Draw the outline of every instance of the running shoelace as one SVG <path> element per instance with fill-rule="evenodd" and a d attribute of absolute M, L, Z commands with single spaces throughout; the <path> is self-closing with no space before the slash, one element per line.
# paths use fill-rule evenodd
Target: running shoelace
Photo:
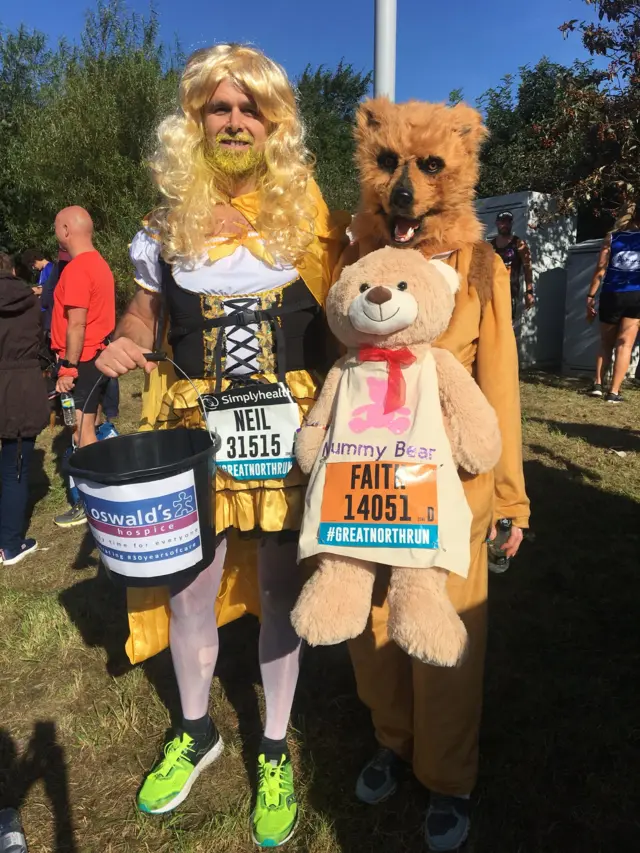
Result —
<path fill-rule="evenodd" d="M 193 753 L 193 741 L 187 734 L 183 734 L 166 744 L 164 751 L 165 758 L 162 762 L 162 775 L 167 775 L 182 758 L 188 758 L 188 753 Z"/>
<path fill-rule="evenodd" d="M 274 764 L 264 759 L 260 767 L 260 774 L 259 787 L 265 801 L 265 805 L 269 808 L 274 808 L 278 806 L 283 792 L 282 775 L 285 762 L 284 756 L 278 764 Z"/>

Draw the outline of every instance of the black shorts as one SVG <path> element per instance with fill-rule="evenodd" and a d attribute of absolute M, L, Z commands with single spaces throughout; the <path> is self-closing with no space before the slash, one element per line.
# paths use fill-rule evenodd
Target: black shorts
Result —
<path fill-rule="evenodd" d="M 635 291 L 619 292 L 606 291 L 601 294 L 599 301 L 599 319 L 601 323 L 613 325 L 618 325 L 623 318 L 640 319 L 640 290 Z"/>
<path fill-rule="evenodd" d="M 100 372 L 95 365 L 97 355 L 92 360 L 78 363 L 78 375 L 72 392 L 74 399 L 76 410 L 89 414 L 96 414 L 98 407 L 102 400 L 109 378 Z"/>

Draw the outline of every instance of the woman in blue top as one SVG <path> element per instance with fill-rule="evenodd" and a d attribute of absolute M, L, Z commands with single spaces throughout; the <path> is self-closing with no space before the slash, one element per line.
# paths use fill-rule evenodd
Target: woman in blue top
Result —
<path fill-rule="evenodd" d="M 603 397 L 602 383 L 611 362 L 612 353 L 615 347 L 615 362 L 612 382 L 606 398 L 607 402 L 621 403 L 620 388 L 629 368 L 632 352 L 640 326 L 640 199 L 618 219 L 612 232 L 605 238 L 587 299 L 587 316 L 589 320 L 596 316 L 595 299 L 598 289 L 602 285 L 599 303 L 599 316 L 601 336 L 601 345 L 596 364 L 596 374 L 591 396 Z"/>

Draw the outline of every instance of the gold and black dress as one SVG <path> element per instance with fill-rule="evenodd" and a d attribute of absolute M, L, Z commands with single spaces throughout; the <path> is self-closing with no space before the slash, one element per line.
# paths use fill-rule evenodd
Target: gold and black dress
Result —
<path fill-rule="evenodd" d="M 204 263 L 187 268 L 172 266 L 163 261 L 154 234 L 143 230 L 135 236 L 130 249 L 141 287 L 162 292 L 167 315 L 168 337 L 175 363 L 194 383 L 179 378 L 165 391 L 155 426 L 158 430 L 181 426 L 204 428 L 204 415 L 195 390 L 203 397 L 208 423 L 219 432 L 222 442 L 215 482 L 215 528 L 217 533 L 233 528 L 244 534 L 299 530 L 307 480 L 287 451 L 304 416 L 314 402 L 331 358 L 322 308 L 296 269 L 270 265 L 255 252 L 251 240 L 258 242 L 258 235 L 250 232 L 247 241 L 217 259 L 215 251 L 226 245 L 224 237 L 215 239 Z"/>

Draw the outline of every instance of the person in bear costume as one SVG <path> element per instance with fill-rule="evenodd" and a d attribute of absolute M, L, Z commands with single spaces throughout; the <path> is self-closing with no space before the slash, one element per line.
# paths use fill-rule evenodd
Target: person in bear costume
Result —
<path fill-rule="evenodd" d="M 457 272 L 440 261 L 428 261 L 419 252 L 385 248 L 364 257 L 345 271 L 329 293 L 325 310 L 331 330 L 348 351 L 330 371 L 319 398 L 298 435 L 295 454 L 304 473 L 311 473 L 300 537 L 299 559 L 320 555 L 320 567 L 307 583 L 291 616 L 296 632 L 313 645 L 338 643 L 363 633 L 369 617 L 373 585 L 379 564 L 391 566 L 389 635 L 400 647 L 420 660 L 446 666 L 458 664 L 466 645 L 466 631 L 445 590 L 448 571 L 466 577 L 469 568 L 471 515 L 457 471 L 459 467 L 473 474 L 490 471 L 500 458 L 501 444 L 496 415 L 472 377 L 448 351 L 430 346 L 448 327 L 458 286 Z"/>
<path fill-rule="evenodd" d="M 479 169 L 479 150 L 486 133 L 480 113 L 463 104 L 451 107 L 414 101 L 396 105 L 382 97 L 362 103 L 357 116 L 356 138 L 361 190 L 360 210 L 351 225 L 352 239 L 337 270 L 384 246 L 415 249 L 428 259 L 439 259 L 456 270 L 461 280 L 451 321 L 434 345 L 451 353 L 473 377 L 497 414 L 502 440 L 502 454 L 493 471 L 475 475 L 462 469 L 459 474 L 472 515 L 469 573 L 466 579 L 451 571 L 447 579 L 447 592 L 468 633 L 467 650 L 459 666 L 452 668 L 436 667 L 411 657 L 389 637 L 388 579 L 379 571 L 373 595 L 373 605 L 366 631 L 348 643 L 360 698 L 370 708 L 379 749 L 363 769 L 355 788 L 359 799 L 372 805 L 394 794 L 404 765 L 410 764 L 417 779 L 431 792 L 425 831 L 427 846 L 434 851 L 456 851 L 470 833 L 469 798 L 476 784 L 486 632 L 488 574 L 486 538 L 499 518 L 510 518 L 514 524 L 505 554 L 515 556 L 529 520 L 529 504 L 524 485 L 517 351 L 512 325 L 509 277 L 500 259 L 482 239 L 482 229 L 473 206 Z"/>

